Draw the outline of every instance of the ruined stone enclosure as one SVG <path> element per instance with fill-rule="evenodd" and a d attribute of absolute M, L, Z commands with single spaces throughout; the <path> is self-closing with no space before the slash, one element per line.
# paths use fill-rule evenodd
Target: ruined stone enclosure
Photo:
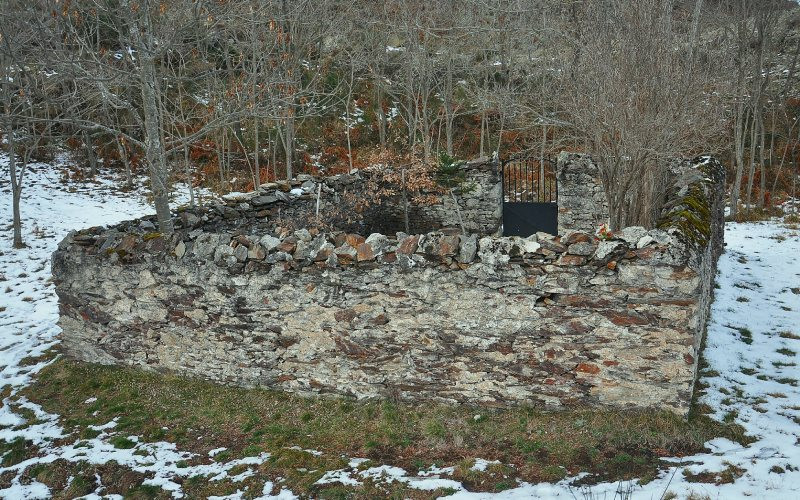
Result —
<path fill-rule="evenodd" d="M 399 212 L 391 199 L 369 219 L 343 221 L 343 231 L 288 227 L 286 220 L 301 220 L 319 204 L 330 211 L 346 190 L 357 193 L 364 176 L 356 174 L 320 180 L 304 177 L 294 186 L 267 186 L 264 192 L 234 196 L 227 203 L 178 213 L 175 234 L 160 235 L 148 219 L 74 232 L 62 241 L 52 263 L 61 316 L 62 348 L 67 355 L 89 362 L 130 365 L 245 386 L 260 386 L 309 395 L 330 394 L 497 405 L 525 404 L 554 407 L 576 404 L 662 408 L 684 414 L 688 409 L 723 231 L 722 196 L 724 169 L 710 156 L 675 165 L 674 184 L 658 229 L 628 228 L 601 241 L 593 233 L 605 207 L 596 194 L 596 168 L 587 157 L 563 154 L 559 160 L 559 236 L 540 233 L 525 238 L 496 236 L 501 214 L 496 166 L 481 161 L 463 167 L 476 188 L 458 200 L 468 234 L 459 234 L 449 197 L 441 195 L 439 203 L 416 209 L 418 234 L 370 232 L 382 223 L 390 227 Z M 371 234 L 354 234 L 361 227 Z"/>

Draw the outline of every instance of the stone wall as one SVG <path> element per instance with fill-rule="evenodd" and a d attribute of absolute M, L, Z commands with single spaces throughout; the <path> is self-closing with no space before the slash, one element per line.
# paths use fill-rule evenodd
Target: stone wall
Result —
<path fill-rule="evenodd" d="M 555 407 L 576 404 L 665 408 L 684 414 L 688 408 L 722 232 L 720 176 L 707 174 L 718 162 L 700 160 L 688 186 L 677 185 L 661 229 L 626 228 L 610 240 L 598 241 L 591 232 L 566 231 L 559 236 L 540 234 L 527 238 L 432 233 L 359 236 L 355 234 L 238 223 L 215 211 L 181 214 L 172 235 L 154 233 L 150 220 L 131 221 L 111 228 L 93 228 L 68 235 L 53 256 L 53 274 L 59 301 L 64 353 L 89 362 L 130 365 L 245 386 L 262 386 L 304 394 L 338 394 L 357 397 L 390 397 L 496 405 L 527 404 Z M 704 222 L 688 232 L 680 219 L 698 198 L 708 208 Z M 261 220 L 253 211 L 240 209 L 241 220 Z"/>
<path fill-rule="evenodd" d="M 609 209 L 598 167 L 588 155 L 563 152 L 558 156 L 556 171 L 558 187 L 558 233 L 562 235 L 563 231 L 572 230 L 584 231 L 594 234 L 601 225 L 609 223 Z"/>
<path fill-rule="evenodd" d="M 459 211 L 467 232 L 485 235 L 499 232 L 502 219 L 501 184 L 497 162 L 484 158 L 463 163 L 461 167 L 464 177 L 464 186 L 470 188 L 458 191 L 456 201 L 445 188 L 416 194 L 430 201 L 420 204 L 409 201 L 407 205 L 400 195 L 376 195 L 375 191 L 399 191 L 399 186 L 386 185 L 379 172 L 385 172 L 388 168 L 355 170 L 351 173 L 319 178 L 300 173 L 292 182 L 283 181 L 264 184 L 258 192 L 228 194 L 222 203 L 212 204 L 207 210 L 223 216 L 225 228 L 246 227 L 264 229 L 277 225 L 325 229 L 335 229 L 364 234 L 379 232 L 389 234 L 405 230 L 405 211 L 408 207 L 409 232 L 422 233 L 439 230 L 460 232 Z M 460 206 L 458 211 L 455 207 L 455 202 Z"/>
<path fill-rule="evenodd" d="M 445 229 L 460 230 L 459 211 L 467 232 L 485 235 L 495 234 L 500 231 L 502 220 L 502 187 L 498 162 L 486 159 L 478 159 L 464 164 L 462 168 L 464 175 L 464 192 L 457 195 L 455 200 L 448 193 L 436 193 L 437 204 L 411 206 L 409 210 L 409 232 L 416 234 Z M 373 226 L 378 232 L 391 233 L 405 230 L 403 203 L 398 196 L 385 201 L 381 207 L 380 216 L 374 218 L 382 220 L 382 224 Z M 454 205 L 458 202 L 458 211 Z"/>

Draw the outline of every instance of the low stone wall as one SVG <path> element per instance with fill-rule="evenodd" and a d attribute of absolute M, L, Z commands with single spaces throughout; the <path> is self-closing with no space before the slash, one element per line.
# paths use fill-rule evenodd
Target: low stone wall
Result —
<path fill-rule="evenodd" d="M 677 187 L 662 229 L 625 228 L 612 240 L 598 241 L 591 232 L 567 231 L 559 236 L 540 234 L 527 238 L 432 233 L 359 236 L 343 232 L 321 233 L 316 230 L 227 226 L 222 215 L 184 213 L 177 221 L 174 235 L 155 234 L 148 220 L 133 221 L 110 228 L 94 228 L 69 235 L 53 255 L 53 274 L 59 299 L 64 353 L 91 362 L 132 365 L 245 386 L 262 386 L 304 394 L 338 394 L 359 397 L 391 397 L 500 405 L 523 404 L 558 406 L 583 403 L 628 407 L 655 407 L 687 412 L 721 238 L 721 184 L 702 170 L 688 187 Z M 697 197 L 707 208 L 707 239 L 681 228 L 680 217 Z M 699 167 L 706 170 L 719 164 L 709 161 Z"/>

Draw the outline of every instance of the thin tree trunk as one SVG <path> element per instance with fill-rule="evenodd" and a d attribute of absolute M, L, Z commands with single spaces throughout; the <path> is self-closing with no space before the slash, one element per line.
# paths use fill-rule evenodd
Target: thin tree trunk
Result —
<path fill-rule="evenodd" d="M 144 116 L 145 142 L 145 155 L 149 170 L 159 231 L 169 235 L 174 230 L 171 218 L 168 196 L 168 175 L 164 149 L 161 137 L 160 117 L 157 98 L 155 61 L 153 51 L 155 44 L 152 34 L 152 25 L 150 21 L 148 5 L 141 6 L 138 12 L 131 12 L 132 18 L 131 34 L 135 45 L 139 50 L 139 75 Z M 144 36 L 148 39 L 143 41 L 139 23 L 138 15 L 141 15 L 144 26 Z M 130 6 L 125 5 L 129 11 Z"/>
<path fill-rule="evenodd" d="M 406 187 L 405 176 L 405 169 L 402 169 L 401 172 L 402 189 L 402 193 L 404 212 L 404 224 L 406 234 L 410 233 L 409 224 L 409 207 Z"/>
<path fill-rule="evenodd" d="M 759 199 L 759 207 L 763 209 L 765 206 L 766 193 L 767 163 L 771 168 L 773 161 L 773 154 L 775 139 L 775 113 L 776 107 L 773 105 L 771 116 L 771 135 L 770 139 L 769 162 L 764 162 L 764 155 L 763 151 L 764 147 L 764 130 L 762 130 L 762 152 L 761 156 L 762 160 Z"/>
<path fill-rule="evenodd" d="M 761 126 L 760 114 L 754 107 L 753 112 L 753 125 L 751 129 L 751 138 L 750 145 L 751 145 L 749 158 L 750 158 L 749 164 L 747 188 L 745 205 L 748 213 L 750 212 L 751 208 L 753 180 L 755 173 L 755 161 L 756 154 L 755 145 L 759 127 Z"/>
<path fill-rule="evenodd" d="M 376 77 L 375 88 L 375 92 L 376 112 L 378 119 L 378 125 L 379 139 L 381 147 L 384 148 L 386 144 L 387 118 L 383 108 L 383 100 L 381 91 Z"/>
<path fill-rule="evenodd" d="M 294 116 L 290 105 L 287 111 L 285 133 L 285 139 L 284 143 L 286 159 L 286 172 L 287 180 L 291 180 L 293 177 L 293 155 L 294 133 Z"/>
<path fill-rule="evenodd" d="M 353 169 L 353 161 L 351 141 L 350 126 L 350 114 L 349 110 L 352 97 L 352 80 L 353 76 L 351 71 L 351 80 L 349 84 L 346 105 L 345 129 L 346 133 L 346 139 L 348 154 L 349 170 L 352 171 Z"/>
<path fill-rule="evenodd" d="M 444 105 L 445 111 L 445 122 L 446 150 L 448 155 L 452 157 L 453 153 L 453 128 L 454 118 L 453 93 L 453 61 L 452 54 L 448 56 L 447 67 L 447 71 L 445 85 Z"/>
<path fill-rule="evenodd" d="M 771 191 L 774 193 L 777 189 L 777 185 L 784 165 L 787 154 L 787 149 L 784 145 L 784 151 L 781 158 L 781 161 L 776 172 L 775 172 Z M 792 135 L 794 127 L 799 123 L 795 120 L 790 128 L 787 138 L 787 140 L 791 140 Z M 797 141 L 792 141 L 791 158 L 794 158 L 795 152 L 797 145 Z"/>
<path fill-rule="evenodd" d="M 737 103 L 736 129 L 734 139 L 736 170 L 734 183 L 731 190 L 730 203 L 730 213 L 733 218 L 738 214 L 738 206 L 740 195 L 744 169 L 744 141 L 748 130 L 749 116 L 749 108 L 745 108 L 743 103 Z"/>
<path fill-rule="evenodd" d="M 92 177 L 96 176 L 97 172 L 97 159 L 94 151 L 92 142 L 90 134 L 86 130 L 82 130 L 82 137 L 84 145 L 84 149 L 89 163 L 89 172 Z"/>
<path fill-rule="evenodd" d="M 13 237 L 12 243 L 14 248 L 24 248 L 25 246 L 22 236 L 21 227 L 21 220 L 20 201 L 22 189 L 22 185 L 19 173 L 17 170 L 17 159 L 14 135 L 13 129 L 9 126 L 6 130 L 7 134 L 9 163 L 12 194 L 12 215 Z"/>
<path fill-rule="evenodd" d="M 133 184 L 132 171 L 131 172 L 130 160 L 128 156 L 127 149 L 124 145 L 121 138 L 118 135 L 115 139 L 119 156 L 125 168 L 126 184 L 128 188 L 132 188 Z"/>
<path fill-rule="evenodd" d="M 259 131 L 259 123 L 258 119 L 254 119 L 254 146 L 255 152 L 254 165 L 255 175 L 254 190 L 260 190 L 260 176 L 261 178 L 260 169 L 260 154 Z"/>
<path fill-rule="evenodd" d="M 190 196 L 190 206 L 193 207 L 196 205 L 193 185 L 193 181 L 190 163 L 189 153 L 189 149 L 188 144 L 185 144 L 183 148 L 184 152 L 184 164 L 186 180 Z"/>

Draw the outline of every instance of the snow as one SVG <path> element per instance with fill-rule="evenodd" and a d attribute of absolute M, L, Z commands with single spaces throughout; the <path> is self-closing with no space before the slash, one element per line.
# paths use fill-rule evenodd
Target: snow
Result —
<path fill-rule="evenodd" d="M 581 498 L 613 498 L 629 491 L 631 498 L 660 498 L 667 491 L 678 493 L 682 499 L 692 493 L 718 498 L 800 498 L 800 385 L 798 368 L 800 341 L 792 336 L 800 334 L 800 233 L 776 221 L 726 225 L 727 252 L 721 257 L 705 352 L 709 370 L 702 381 L 709 386 L 700 401 L 714 409 L 713 417 L 739 422 L 756 441 L 746 447 L 721 438 L 707 442 L 708 452 L 670 461 L 676 464 L 649 484 L 606 483 L 580 488 L 570 485 L 583 474 L 552 484 L 520 484 L 498 494 L 468 492 L 458 481 L 445 477 L 454 474 L 453 464 L 436 465 L 412 475 L 401 468 L 380 463 L 361 471 L 367 459 L 351 458 L 346 469 L 325 472 L 318 484 L 337 483 L 356 486 L 367 480 L 386 483 L 399 482 L 424 492 L 447 487 L 456 492 L 449 498 L 464 499 Z M 0 297 L 0 385 L 10 385 L 13 396 L 47 363 L 22 364 L 23 358 L 39 356 L 57 343 L 57 302 L 50 279 L 49 259 L 58 242 L 72 229 L 112 223 L 152 213 L 140 191 L 119 194 L 112 179 L 102 178 L 91 184 L 61 184 L 59 168 L 69 161 L 61 155 L 54 166 L 34 163 L 26 178 L 22 204 L 24 237 L 28 248 L 11 249 L 11 226 L 0 226 L 0 278 L 4 292 Z M 159 486 L 176 498 L 182 498 L 181 479 L 199 475 L 215 480 L 230 479 L 229 470 L 240 465 L 251 467 L 231 478 L 238 482 L 256 473 L 255 468 L 270 458 L 269 454 L 222 462 L 185 466 L 186 461 L 196 457 L 168 442 L 145 443 L 137 436 L 127 436 L 135 445 L 130 449 L 117 449 L 107 441 L 115 432 L 115 420 L 93 427 L 102 433 L 94 439 L 69 441 L 57 417 L 22 397 L 12 404 L 7 396 L 0 407 L 0 440 L 23 437 L 38 446 L 41 454 L 10 467 L 0 467 L 0 473 L 13 478 L 0 493 L 1 498 L 46 498 L 52 494 L 44 484 L 19 477 L 26 467 L 60 460 L 101 464 L 113 461 L 147 475 L 146 483 Z M 721 472 L 731 465 L 744 471 L 734 483 L 719 485 L 689 482 L 682 472 Z M 0 155 L 0 219 L 11 220 L 7 158 Z M 272 497 L 275 484 L 267 481 L 260 498 L 297 498 L 288 488 Z M 485 471 L 494 462 L 476 458 L 472 470 Z M 33 411 L 35 421 L 27 425 L 17 408 Z M 99 481 L 95 492 L 87 498 L 109 498 Z M 315 456 L 323 454 L 316 450 L 292 447 Z M 225 450 L 219 447 L 207 454 L 211 458 Z M 241 491 L 224 498 L 243 498 Z M 83 403 L 92 404 L 97 400 L 92 396 Z"/>
<path fill-rule="evenodd" d="M 492 461 L 488 461 L 484 459 L 477 458 L 474 463 L 470 470 L 474 471 L 478 471 L 482 472 L 487 470 L 488 466 L 494 464 L 500 464 L 500 462 L 496 460 Z"/>

